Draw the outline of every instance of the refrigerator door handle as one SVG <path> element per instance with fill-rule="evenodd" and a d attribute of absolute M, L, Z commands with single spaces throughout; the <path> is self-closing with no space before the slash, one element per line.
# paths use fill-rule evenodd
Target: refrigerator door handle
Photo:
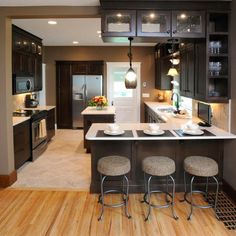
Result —
<path fill-rule="evenodd" d="M 84 88 L 85 100 L 85 104 L 86 106 L 88 101 L 86 100 L 88 100 L 87 93 L 87 85 L 85 83 Z"/>

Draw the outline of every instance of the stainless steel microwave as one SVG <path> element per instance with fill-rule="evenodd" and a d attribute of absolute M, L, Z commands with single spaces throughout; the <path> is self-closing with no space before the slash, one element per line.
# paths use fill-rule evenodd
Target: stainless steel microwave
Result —
<path fill-rule="evenodd" d="M 34 77 L 27 77 L 21 76 L 23 77 L 13 77 L 13 94 L 18 94 L 32 92 L 34 91 Z"/>

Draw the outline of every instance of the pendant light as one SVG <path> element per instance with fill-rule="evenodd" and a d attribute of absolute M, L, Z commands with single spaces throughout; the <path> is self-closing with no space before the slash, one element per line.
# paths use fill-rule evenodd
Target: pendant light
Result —
<path fill-rule="evenodd" d="M 169 70 L 167 74 L 169 76 L 174 76 L 172 77 L 179 75 L 178 71 L 177 71 L 175 67 L 174 69 L 174 65 L 176 65 L 180 62 L 178 60 L 178 63 L 174 57 L 174 44 L 172 41 L 172 47 L 171 51 L 172 55 L 172 59 L 170 60 L 172 65 L 172 66 Z"/>
<path fill-rule="evenodd" d="M 130 67 L 127 72 L 125 76 L 125 87 L 128 89 L 135 89 L 137 86 L 137 76 L 135 72 L 132 67 L 132 59 L 131 46 L 131 42 L 133 39 L 134 38 L 130 37 L 128 39 L 130 43 L 129 44 L 129 51 L 128 55 L 130 64 Z"/>

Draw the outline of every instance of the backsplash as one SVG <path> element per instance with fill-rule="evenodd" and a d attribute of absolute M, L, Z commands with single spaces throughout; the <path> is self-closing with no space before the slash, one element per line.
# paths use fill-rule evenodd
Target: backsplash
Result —
<path fill-rule="evenodd" d="M 25 101 L 25 95 L 27 94 L 20 94 L 18 95 L 14 95 L 12 96 L 13 102 L 13 111 L 16 111 L 14 110 L 20 109 L 25 107 L 24 103 Z"/>
<path fill-rule="evenodd" d="M 212 120 L 212 125 L 214 125 L 226 131 L 229 131 L 229 118 L 228 118 L 230 114 L 229 113 L 229 104 L 218 104 L 213 103 L 209 104 L 211 105 L 213 115 Z M 193 104 L 193 110 L 192 112 L 193 116 L 197 116 L 197 100 L 192 100 Z"/>

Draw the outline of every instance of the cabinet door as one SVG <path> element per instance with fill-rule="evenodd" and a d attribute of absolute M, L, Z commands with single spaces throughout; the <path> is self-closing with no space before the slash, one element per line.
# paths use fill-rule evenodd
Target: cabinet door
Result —
<path fill-rule="evenodd" d="M 141 36 L 166 37 L 170 37 L 171 33 L 171 27 L 170 23 L 171 19 L 171 12 L 169 11 L 138 11 L 137 16 L 137 36 Z"/>
<path fill-rule="evenodd" d="M 56 78 L 57 99 L 57 122 L 58 128 L 67 128 L 71 129 L 72 127 L 72 82 L 71 65 L 69 64 L 63 64 L 57 63 L 56 65 L 56 69 L 57 73 Z"/>
<path fill-rule="evenodd" d="M 135 36 L 136 34 L 136 11 L 134 10 L 126 10 L 128 11 L 122 10 L 121 11 L 115 10 L 117 11 L 104 10 L 102 13 L 102 36 L 108 37 L 111 36 L 119 36 L 124 37 Z"/>
<path fill-rule="evenodd" d="M 204 41 L 195 43 L 195 73 L 194 92 L 194 96 L 196 99 L 203 100 L 206 98 L 206 46 L 205 39 Z"/>
<path fill-rule="evenodd" d="M 87 74 L 90 75 L 103 75 L 103 62 L 99 63 L 89 63 L 88 66 L 88 70 Z"/>
<path fill-rule="evenodd" d="M 194 44 L 192 43 L 187 43 L 189 44 L 181 45 L 180 48 L 180 91 L 181 95 L 188 97 L 193 97 L 194 95 L 194 69 L 195 71 L 194 64 Z"/>
<path fill-rule="evenodd" d="M 48 111 L 48 115 L 46 120 L 47 132 L 47 140 L 50 141 L 53 136 L 54 138 L 55 134 L 55 109 L 52 109 Z"/>
<path fill-rule="evenodd" d="M 31 158 L 31 152 L 30 129 L 30 125 L 29 121 L 26 121 L 22 123 L 15 126 L 14 127 L 14 155 L 15 165 L 15 169 L 17 169 L 22 166 L 25 162 Z"/>
<path fill-rule="evenodd" d="M 205 36 L 205 12 L 203 11 L 173 11 L 172 14 L 172 37 L 196 38 L 204 38 Z"/>
<path fill-rule="evenodd" d="M 35 70 L 34 85 L 35 89 L 33 90 L 38 91 L 42 90 L 42 57 L 38 56 L 36 56 L 35 59 Z"/>
<path fill-rule="evenodd" d="M 16 51 L 13 51 L 12 56 L 12 73 L 15 75 L 19 75 L 22 71 L 22 60 L 21 53 Z"/>
<path fill-rule="evenodd" d="M 72 74 L 75 75 L 86 75 L 88 71 L 88 64 L 85 62 L 79 62 L 75 64 L 72 64 Z"/>

